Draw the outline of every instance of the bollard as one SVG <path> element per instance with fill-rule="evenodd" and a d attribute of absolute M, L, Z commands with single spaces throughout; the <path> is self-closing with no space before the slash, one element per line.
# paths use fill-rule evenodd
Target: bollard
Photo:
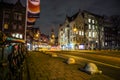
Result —
<path fill-rule="evenodd" d="M 58 55 L 54 53 L 52 53 L 51 56 L 54 57 L 58 57 Z"/>
<path fill-rule="evenodd" d="M 75 64 L 75 59 L 73 58 L 68 58 L 67 63 L 68 64 Z"/>
<path fill-rule="evenodd" d="M 81 70 L 86 72 L 92 75 L 93 74 L 102 74 L 102 71 L 98 70 L 98 67 L 93 63 L 89 63 L 85 64 L 86 65 L 82 68 L 84 69 L 81 69 Z"/>

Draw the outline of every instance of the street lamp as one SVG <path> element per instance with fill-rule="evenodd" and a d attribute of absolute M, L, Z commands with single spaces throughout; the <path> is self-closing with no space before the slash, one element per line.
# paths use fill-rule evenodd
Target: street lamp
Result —
<path fill-rule="evenodd" d="M 75 33 L 77 30 L 76 26 L 73 30 Z"/>
<path fill-rule="evenodd" d="M 34 33 L 34 38 L 35 40 L 39 40 L 40 34 L 41 33 Z"/>
<path fill-rule="evenodd" d="M 53 36 L 52 34 L 52 38 L 55 38 L 54 34 Z"/>
<path fill-rule="evenodd" d="M 38 32 L 35 36 L 36 37 L 38 38 L 39 36 Z"/>

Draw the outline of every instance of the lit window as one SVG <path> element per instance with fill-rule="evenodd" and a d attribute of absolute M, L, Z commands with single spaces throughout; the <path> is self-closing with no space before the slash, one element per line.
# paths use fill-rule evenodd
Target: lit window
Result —
<path fill-rule="evenodd" d="M 24 38 L 23 37 L 21 33 L 19 36 L 20 36 L 20 39 Z"/>
<path fill-rule="evenodd" d="M 88 20 L 89 24 L 91 21 L 90 17 Z"/>
<path fill-rule="evenodd" d="M 12 34 L 13 37 L 15 37 L 15 34 Z"/>
<path fill-rule="evenodd" d="M 79 35 L 81 35 L 81 31 L 79 31 Z"/>
<path fill-rule="evenodd" d="M 91 37 L 91 32 L 89 32 L 88 36 Z"/>
<path fill-rule="evenodd" d="M 89 23 L 89 29 L 91 29 L 91 25 Z"/>
<path fill-rule="evenodd" d="M 107 46 L 107 42 L 105 42 L 106 47 Z"/>
<path fill-rule="evenodd" d="M 92 21 L 93 25 L 95 22 L 93 19 Z"/>
<path fill-rule="evenodd" d="M 76 31 L 76 34 L 78 34 L 78 31 Z"/>
<path fill-rule="evenodd" d="M 93 32 L 93 37 L 95 37 L 95 32 Z"/>
<path fill-rule="evenodd" d="M 6 22 L 4 25 L 4 29 L 8 29 L 8 24 Z"/>
<path fill-rule="evenodd" d="M 19 34 L 17 32 L 16 37 L 17 38 L 19 38 Z"/>

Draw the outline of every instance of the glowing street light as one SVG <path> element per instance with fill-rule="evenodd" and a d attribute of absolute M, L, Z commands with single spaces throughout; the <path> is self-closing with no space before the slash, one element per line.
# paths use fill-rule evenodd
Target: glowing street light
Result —
<path fill-rule="evenodd" d="M 35 33 L 37 34 L 34 34 L 34 39 L 37 40 L 38 40 L 40 36 L 39 33 Z"/>
<path fill-rule="evenodd" d="M 35 37 L 39 37 L 39 34 L 36 34 Z"/>
<path fill-rule="evenodd" d="M 54 34 L 53 36 L 52 34 L 52 38 L 55 38 Z"/>
<path fill-rule="evenodd" d="M 77 28 L 74 28 L 73 31 L 76 32 L 77 30 Z"/>

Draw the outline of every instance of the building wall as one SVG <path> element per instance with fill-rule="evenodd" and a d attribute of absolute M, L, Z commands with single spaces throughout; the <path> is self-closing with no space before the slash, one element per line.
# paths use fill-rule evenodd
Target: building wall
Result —
<path fill-rule="evenodd" d="M 63 48 L 63 46 L 67 49 L 74 49 L 72 50 L 79 49 L 93 49 L 98 48 L 98 45 L 100 44 L 98 44 L 101 39 L 102 42 L 102 38 L 103 39 L 101 35 L 103 35 L 102 26 L 99 25 L 98 20 L 99 19 L 98 16 L 95 15 L 87 12 L 82 11 L 84 12 L 79 12 L 71 17 L 69 18 L 71 18 L 70 20 L 67 16 L 66 19 L 63 25 L 60 27 L 59 32 L 59 40 L 60 46 L 61 44 Z M 98 32 L 98 27 L 100 30 L 100 39 L 97 38 L 99 38 L 98 35 L 99 35 Z M 101 44 L 100 42 L 101 46 L 103 46 L 102 43 Z M 82 46 L 84 47 L 81 47 Z"/>
<path fill-rule="evenodd" d="M 108 17 L 104 16 L 104 42 L 105 40 L 104 46 L 105 44 L 104 49 L 117 49 L 115 48 L 119 47 L 119 40 L 118 42 L 119 35 L 118 37 L 119 27 L 118 29 L 115 25 L 117 24 L 114 24 L 110 17 Z"/>
<path fill-rule="evenodd" d="M 0 30 L 4 32 L 4 34 L 5 32 L 7 36 L 10 36 L 18 38 L 24 39 L 25 29 L 25 7 L 23 7 L 21 3 L 19 2 L 20 1 L 16 2 L 16 4 L 12 4 L 1 2 L 0 4 L 2 4 L 1 7 L 2 5 L 1 9 L 1 13 L 0 13 L 1 15 L 0 18 L 1 16 L 0 21 L 0 26 L 1 26 Z"/>

